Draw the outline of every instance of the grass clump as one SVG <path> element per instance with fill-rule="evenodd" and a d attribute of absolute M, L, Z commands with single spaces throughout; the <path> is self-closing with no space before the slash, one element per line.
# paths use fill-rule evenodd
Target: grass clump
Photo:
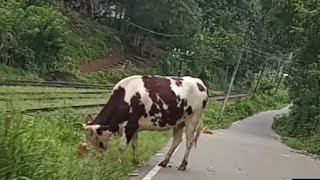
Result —
<path fill-rule="evenodd" d="M 137 166 L 132 163 L 131 146 L 127 148 L 124 163 L 117 163 L 118 155 L 118 146 L 119 138 L 113 137 L 104 159 L 100 160 L 90 155 L 83 158 L 77 158 L 75 152 L 76 144 L 83 140 L 84 136 L 82 131 L 73 127 L 72 124 L 83 120 L 83 116 L 68 110 L 58 111 L 48 114 L 42 114 L 34 117 L 24 116 L 18 112 L 13 110 L 9 113 L 0 113 L 0 122 L 0 179 L 81 179 L 128 179 L 127 174 L 134 170 Z M 166 143 L 169 137 L 167 132 L 143 132 L 139 134 L 139 157 L 141 162 L 146 161 Z"/>
<path fill-rule="evenodd" d="M 3 64 L 0 64 L 0 80 L 40 80 L 41 78 L 36 74 L 29 71 L 25 71 L 25 70 L 19 68 L 15 68 L 9 67 Z"/>
<path fill-rule="evenodd" d="M 284 143 L 290 147 L 294 149 L 302 151 L 313 154 L 320 155 L 320 128 L 315 130 L 313 134 L 308 136 L 297 136 L 291 132 L 293 131 L 295 125 L 291 115 L 290 113 L 288 114 L 284 114 L 280 116 L 273 118 L 275 119 L 273 124 L 272 127 L 275 131 L 275 132 L 281 136 Z M 306 127 L 309 124 L 305 124 Z"/>

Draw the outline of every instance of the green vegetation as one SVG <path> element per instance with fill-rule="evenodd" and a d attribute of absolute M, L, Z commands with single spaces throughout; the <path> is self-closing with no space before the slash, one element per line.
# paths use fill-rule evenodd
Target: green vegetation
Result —
<path fill-rule="evenodd" d="M 300 0 L 292 1 L 286 0 L 282 0 L 278 3 L 265 2 L 268 7 L 268 14 L 271 18 L 269 19 L 270 27 L 270 33 L 275 34 L 273 41 L 276 46 L 285 51 L 291 52 L 291 62 L 288 63 L 287 71 L 289 75 L 285 83 L 289 93 L 289 97 L 293 105 L 289 114 L 276 120 L 273 126 L 276 132 L 283 136 L 286 141 L 291 147 L 306 150 L 306 151 L 319 154 L 320 141 L 319 138 L 320 133 L 319 129 L 320 125 L 320 63 L 319 59 L 320 55 L 320 27 L 319 23 L 320 13 L 320 1 L 308 0 L 304 1 Z"/>
<path fill-rule="evenodd" d="M 320 155 L 320 145 L 319 147 L 320 141 L 320 136 L 317 134 L 311 136 L 305 137 L 295 137 L 290 134 L 290 128 L 291 130 L 294 126 L 293 122 L 295 121 L 289 118 L 292 118 L 292 115 L 282 115 L 277 117 L 276 117 L 273 125 L 273 129 L 280 135 L 283 137 L 282 139 L 284 143 L 288 145 L 290 147 L 298 150 L 307 152 L 308 153 Z M 320 129 L 318 129 L 319 133 Z"/>
<path fill-rule="evenodd" d="M 148 1 L 136 0 L 91 1 L 35 0 L 0 0 L 0 79 L 40 79 L 45 73 L 55 70 L 71 71 L 79 75 L 81 80 L 88 83 L 115 83 L 124 77 L 135 74 L 189 75 L 201 78 L 208 86 L 215 90 L 225 90 L 231 78 L 232 74 L 236 74 L 233 90 L 250 91 L 250 96 L 241 101 L 230 104 L 227 108 L 221 122 L 216 122 L 218 106 L 211 104 L 205 119 L 208 126 L 217 128 L 229 126 L 233 122 L 260 111 L 288 104 L 285 89 L 288 89 L 289 100 L 294 104 L 289 115 L 276 120 L 273 126 L 276 131 L 285 138 L 290 146 L 300 149 L 305 149 L 309 152 L 318 153 L 320 129 L 320 2 L 315 0 L 240 0 L 236 1 L 222 0 L 187 0 L 165 1 L 153 0 Z M 129 66 L 87 74 L 79 74 L 77 66 L 82 62 L 111 55 L 115 59 L 129 59 L 136 56 L 143 56 L 151 64 L 162 62 L 155 67 L 142 69 Z M 14 102 L 17 107 L 62 105 L 61 100 L 20 100 L 28 95 L 23 93 L 15 97 L 20 98 L 19 102 Z M 30 157 L 22 157 L 19 152 L 21 159 L 13 159 L 10 169 L 0 168 L 0 173 L 5 172 L 12 178 L 25 167 L 30 168 L 28 164 L 20 164 Z M 43 168 L 48 164 L 38 163 L 38 159 L 33 159 L 40 166 L 25 173 L 39 173 L 25 175 L 40 179 L 51 170 Z M 65 100 L 66 103 L 105 102 L 100 95 L 95 98 L 77 93 L 78 100 Z M 90 177 L 91 172 L 75 170 L 73 176 L 71 167 L 69 172 L 52 174 L 66 179 L 76 177 L 83 172 L 83 177 Z M 54 149 L 47 157 L 49 165 L 56 155 L 60 166 L 56 172 L 66 166 L 60 148 L 58 156 Z M 10 88 L 1 88 L 0 92 L 15 94 Z M 32 152 L 32 145 L 25 149 L 18 147 L 17 152 L 24 150 Z M 110 167 L 100 166 L 96 169 L 106 168 L 105 173 L 111 173 Z M 29 141 L 19 138 L 17 143 L 23 144 Z M 96 162 L 89 161 L 88 166 L 93 169 Z M 48 90 L 51 98 L 56 95 L 54 90 Z M 138 28 L 125 20 L 127 20 L 144 28 Z M 145 48 L 150 52 L 144 52 L 145 45 L 155 44 Z M 11 147 L 16 146 L 1 138 Z M 35 128 L 32 126 L 23 126 L 23 128 Z M 5 100 L 0 106 L 5 108 Z M 11 115 L 18 119 L 19 114 Z M 74 168 L 79 164 L 69 165 Z M 65 94 L 61 99 L 69 97 Z M 34 134 L 22 135 L 28 137 Z M 76 162 L 67 160 L 71 164 Z M 38 129 L 43 128 L 41 123 Z M 39 132 L 44 138 L 43 132 Z"/>
<path fill-rule="evenodd" d="M 33 72 L 22 70 L 24 69 L 16 68 L 8 67 L 8 66 L 0 64 L 0 80 L 4 79 L 9 80 L 40 80 L 40 77 L 35 73 L 31 73 Z"/>
<path fill-rule="evenodd" d="M 86 21 L 76 21 L 77 17 L 63 15 L 55 6 L 39 6 L 28 1 L 0 0 L 0 12 L 2 15 L 0 18 L 0 44 L 1 49 L 0 57 L 1 63 L 11 67 L 20 68 L 37 73 L 42 74 L 51 70 L 57 69 L 62 69 L 73 70 L 78 63 L 83 60 L 101 57 L 109 53 L 112 46 L 116 44 L 113 33 L 107 28 L 97 24 Z"/>
<path fill-rule="evenodd" d="M 76 144 L 84 140 L 82 131 L 73 127 L 72 124 L 80 121 L 84 121 L 84 117 L 76 113 L 69 110 L 64 110 L 48 114 L 44 114 L 33 117 L 24 116 L 18 112 L 4 113 L 0 114 L 1 123 L 0 124 L 0 175 L 1 179 L 91 179 L 124 179 L 128 179 L 128 173 L 133 171 L 138 166 L 133 164 L 131 155 L 132 149 L 129 145 L 125 156 L 124 163 L 117 163 L 119 137 L 113 137 L 106 155 L 103 159 L 98 159 L 93 156 L 89 155 L 83 158 L 76 158 Z M 141 163 L 147 160 L 163 146 L 167 141 L 169 136 L 167 132 L 142 132 L 139 137 L 139 156 Z M 8 108 L 12 110 L 12 106 Z"/>
<path fill-rule="evenodd" d="M 205 125 L 214 129 L 227 128 L 234 122 L 241 120 L 245 118 L 253 115 L 256 113 L 264 111 L 282 108 L 288 105 L 288 100 L 285 92 L 282 91 L 274 96 L 263 94 L 259 94 L 252 98 L 249 96 L 241 99 L 234 102 L 230 102 L 226 107 L 223 117 L 219 122 L 218 120 L 219 112 L 221 108 L 221 103 L 217 102 L 210 102 L 207 109 L 206 109 L 204 121 Z"/>
<path fill-rule="evenodd" d="M 110 94 L 105 90 L 99 90 L 101 89 L 96 90 L 67 88 L 50 88 L 28 87 L 2 87 L 0 90 L 0 110 L 5 110 L 6 105 L 9 100 L 12 103 L 16 109 L 21 110 L 36 108 L 62 107 L 66 106 L 77 105 L 81 105 L 102 104 L 106 103 L 107 99 L 108 99 Z"/>

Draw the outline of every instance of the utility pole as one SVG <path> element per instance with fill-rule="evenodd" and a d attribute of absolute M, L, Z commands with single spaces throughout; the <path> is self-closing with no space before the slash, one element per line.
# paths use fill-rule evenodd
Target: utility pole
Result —
<path fill-rule="evenodd" d="M 237 73 L 242 57 L 242 54 L 243 50 L 241 50 L 237 63 L 232 75 L 229 85 L 228 90 L 221 109 L 220 112 L 218 119 L 218 121 L 219 123 L 223 115 L 223 113 L 225 109 L 230 93 L 233 86 L 233 83 Z"/>

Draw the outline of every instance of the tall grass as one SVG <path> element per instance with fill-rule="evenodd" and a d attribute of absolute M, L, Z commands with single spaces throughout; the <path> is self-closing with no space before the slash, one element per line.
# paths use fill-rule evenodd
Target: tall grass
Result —
<path fill-rule="evenodd" d="M 128 179 L 127 174 L 136 168 L 136 165 L 132 163 L 131 146 L 127 149 L 124 163 L 117 163 L 118 153 L 118 138 L 114 137 L 110 143 L 110 149 L 108 149 L 104 158 L 100 160 L 94 157 L 89 155 L 83 158 L 77 158 L 75 152 L 76 144 L 80 142 L 84 139 L 82 131 L 72 127 L 72 124 L 83 120 L 82 115 L 76 114 L 68 110 L 58 111 L 48 114 L 44 114 L 33 117 L 23 115 L 17 111 L 12 111 L 13 107 L 9 105 L 10 113 L 0 113 L 0 173 L 0 179 L 85 179 Z M 161 148 L 168 139 L 168 132 L 144 132 L 140 133 L 138 150 L 141 162 L 145 161 Z"/>
<path fill-rule="evenodd" d="M 3 64 L 0 64 L 0 80 L 40 80 L 40 76 L 35 73 L 28 71 L 26 71 L 22 69 L 9 67 Z"/>

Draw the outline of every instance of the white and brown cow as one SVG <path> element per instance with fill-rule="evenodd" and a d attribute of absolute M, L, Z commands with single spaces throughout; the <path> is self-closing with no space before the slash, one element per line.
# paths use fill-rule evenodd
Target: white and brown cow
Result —
<path fill-rule="evenodd" d="M 106 149 L 108 140 L 113 133 L 121 133 L 121 141 L 119 149 L 121 160 L 127 145 L 131 142 L 133 149 L 133 159 L 137 162 L 137 153 L 136 153 L 138 138 L 138 132 L 143 130 L 156 131 L 165 131 L 173 128 L 173 141 L 170 149 L 167 153 L 163 161 L 159 165 L 165 168 L 168 163 L 172 154 L 182 140 L 183 127 L 186 127 L 186 142 L 187 144 L 184 158 L 178 170 L 185 170 L 187 165 L 189 154 L 194 140 L 196 145 L 202 126 L 202 120 L 203 110 L 207 104 L 208 98 L 207 89 L 202 80 L 188 76 L 184 77 L 154 76 L 141 76 L 137 75 L 128 77 L 117 83 L 113 89 L 110 99 L 94 120 L 90 114 L 88 114 L 86 122 L 83 126 L 86 131 L 86 137 L 88 144 L 92 146 L 96 151 L 101 152 Z"/>

